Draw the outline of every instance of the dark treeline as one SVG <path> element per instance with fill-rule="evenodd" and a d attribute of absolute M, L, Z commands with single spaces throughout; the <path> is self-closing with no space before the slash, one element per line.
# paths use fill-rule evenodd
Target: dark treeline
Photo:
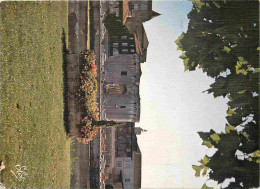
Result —
<path fill-rule="evenodd" d="M 176 42 L 178 49 L 183 51 L 182 57 L 186 71 L 192 71 L 199 68 L 210 77 L 216 79 L 205 92 L 212 93 L 214 97 L 225 97 L 229 99 L 226 120 L 225 133 L 217 133 L 212 129 L 208 132 L 197 132 L 203 141 L 202 144 L 210 148 L 215 148 L 218 150 L 210 157 L 205 155 L 199 162 L 201 164 L 192 166 L 195 171 L 195 176 L 206 176 L 210 179 L 216 181 L 221 184 L 227 179 L 235 178 L 235 182 L 229 184 L 228 188 L 246 188 L 259 187 L 259 165 L 260 161 L 259 138 L 259 35 L 259 1 L 253 1 L 215 0 L 209 1 L 201 0 L 193 1 L 193 7 L 187 17 L 190 19 L 187 32 L 181 34 Z M 205 182 L 202 188 L 208 188 Z"/>

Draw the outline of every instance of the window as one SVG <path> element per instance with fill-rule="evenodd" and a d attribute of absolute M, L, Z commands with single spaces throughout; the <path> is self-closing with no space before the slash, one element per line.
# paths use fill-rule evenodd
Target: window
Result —
<path fill-rule="evenodd" d="M 131 49 L 131 52 L 135 52 L 135 50 L 133 49 Z"/>
<path fill-rule="evenodd" d="M 106 87 L 106 93 L 109 95 L 114 95 L 116 96 L 125 94 L 127 92 L 127 88 L 126 88 L 125 84 L 107 84 Z"/>
<path fill-rule="evenodd" d="M 118 55 L 119 53 L 117 48 L 113 48 L 113 55 Z"/>
<path fill-rule="evenodd" d="M 141 10 L 147 10 L 147 4 L 142 4 L 141 6 Z"/>
<path fill-rule="evenodd" d="M 113 36 L 113 38 L 114 40 L 118 40 L 118 36 Z"/>
<path fill-rule="evenodd" d="M 138 10 L 138 4 L 134 4 L 134 10 Z"/>
<path fill-rule="evenodd" d="M 128 53 L 128 49 L 122 49 L 122 53 Z"/>
<path fill-rule="evenodd" d="M 127 47 L 128 45 L 128 43 L 122 43 L 122 44 L 123 47 Z"/>
<path fill-rule="evenodd" d="M 134 38 L 133 37 L 129 37 L 130 40 L 134 40 Z"/>
<path fill-rule="evenodd" d="M 131 44 L 130 47 L 134 47 L 134 44 Z"/>
<path fill-rule="evenodd" d="M 125 168 L 131 168 L 132 167 L 132 163 L 130 159 L 127 159 L 124 163 Z M 131 152 L 131 149 L 130 148 L 126 148 L 126 152 Z"/>
<path fill-rule="evenodd" d="M 122 167 L 122 161 L 117 161 L 117 167 Z"/>
<path fill-rule="evenodd" d="M 120 108 L 126 108 L 126 106 L 120 106 Z"/>
<path fill-rule="evenodd" d="M 121 76 L 127 76 L 127 71 L 121 71 Z"/>
<path fill-rule="evenodd" d="M 113 47 L 118 47 L 118 43 L 113 43 Z"/>
<path fill-rule="evenodd" d="M 125 178 L 125 182 L 131 182 L 131 179 L 129 178 Z"/>
<path fill-rule="evenodd" d="M 121 39 L 127 39 L 127 36 L 123 35 L 125 36 L 121 36 Z"/>

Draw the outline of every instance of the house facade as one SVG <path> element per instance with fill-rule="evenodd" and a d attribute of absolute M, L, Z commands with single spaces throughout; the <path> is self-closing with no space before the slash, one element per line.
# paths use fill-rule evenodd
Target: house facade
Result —
<path fill-rule="evenodd" d="M 125 122 L 138 122 L 140 119 L 140 106 L 139 87 L 141 72 L 139 58 L 139 56 L 135 54 L 120 54 L 118 55 L 109 57 L 109 58 L 105 64 L 105 68 L 104 99 L 104 106 L 105 116 L 106 120 L 110 121 Z"/>
<path fill-rule="evenodd" d="M 102 45 L 107 44 L 107 49 L 102 71 L 103 77 L 102 109 L 102 120 L 119 122 L 122 126 L 111 128 L 103 128 L 106 135 L 104 143 L 104 148 L 102 141 L 101 144 L 103 150 L 102 154 L 106 160 L 104 172 L 105 188 L 122 189 L 136 189 L 141 188 L 141 167 L 142 155 L 137 142 L 136 134 L 141 134 L 144 130 L 140 128 L 135 128 L 135 122 L 139 122 L 141 106 L 140 101 L 140 80 L 142 73 L 141 68 L 141 64 L 146 62 L 147 54 L 147 50 L 149 43 L 143 23 L 150 20 L 159 14 L 152 10 L 152 1 L 139 0 L 129 1 L 124 0 L 122 1 L 107 1 L 106 3 L 108 20 L 104 22 L 107 27 L 108 33 L 108 40 L 103 40 Z"/>
<path fill-rule="evenodd" d="M 147 21 L 154 17 L 160 15 L 152 10 L 152 1 L 145 1 L 137 0 L 135 1 L 109 1 L 108 4 L 109 9 L 108 13 L 116 18 L 121 24 L 122 30 L 124 32 L 118 32 L 114 34 L 110 31 L 109 40 L 109 50 L 108 57 L 104 64 L 104 87 L 103 100 L 104 98 L 102 113 L 102 119 L 107 121 L 124 122 L 139 122 L 140 118 L 140 97 L 139 92 L 140 78 L 142 73 L 141 70 L 141 63 L 146 62 L 147 49 L 149 44 L 143 24 L 143 22 Z M 115 26 L 118 31 L 118 24 Z"/>
<path fill-rule="evenodd" d="M 109 145 L 113 142 L 113 146 L 109 152 L 104 155 L 107 161 L 105 172 L 106 176 L 106 188 L 123 189 L 133 189 L 141 187 L 141 153 L 138 145 L 134 127 L 135 127 L 135 123 L 131 123 L 123 123 L 120 127 L 116 128 L 109 128 L 109 130 L 115 129 L 114 132 L 114 138 L 109 138 L 105 143 Z M 112 160 L 114 161 L 109 161 Z"/>

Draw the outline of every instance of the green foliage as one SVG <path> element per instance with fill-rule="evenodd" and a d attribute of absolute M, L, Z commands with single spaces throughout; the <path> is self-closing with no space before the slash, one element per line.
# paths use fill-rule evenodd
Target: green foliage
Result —
<path fill-rule="evenodd" d="M 229 107 L 227 111 L 227 115 L 230 116 L 235 115 L 233 114 L 237 114 L 236 113 L 233 109 Z"/>
<path fill-rule="evenodd" d="M 192 167 L 195 171 L 195 175 L 196 177 L 200 177 L 200 173 L 203 168 L 204 167 L 200 166 L 192 165 Z"/>
<path fill-rule="evenodd" d="M 252 68 L 250 67 L 252 66 L 248 65 L 248 61 L 245 61 L 243 57 L 238 57 L 239 61 L 237 63 L 235 67 L 236 73 L 236 74 L 240 74 L 247 75 L 249 70 Z"/>
<path fill-rule="evenodd" d="M 212 148 L 214 146 L 208 141 L 203 141 L 202 145 L 204 145 L 208 147 L 208 148 Z"/>
<path fill-rule="evenodd" d="M 249 140 L 249 135 L 245 132 L 242 132 L 242 135 L 245 137 L 247 137 L 245 138 Z"/>
<path fill-rule="evenodd" d="M 259 73 L 260 72 L 260 68 L 256 68 L 253 72 L 253 74 Z"/>
<path fill-rule="evenodd" d="M 117 19 L 119 18 L 112 14 L 108 14 L 110 15 L 107 15 L 104 22 L 105 26 L 107 29 L 109 33 L 109 35 L 114 35 L 114 36 L 118 35 L 127 34 L 129 33 L 129 31 L 126 26 L 122 24 L 122 22 Z"/>
<path fill-rule="evenodd" d="M 258 47 L 258 40 L 254 40 L 258 34 L 258 16 L 257 1 L 246 2 L 240 1 L 235 3 L 230 1 L 206 1 L 202 0 L 198 1 L 193 1 L 193 8 L 187 16 L 190 20 L 187 32 L 180 35 L 179 38 L 175 41 L 179 50 L 185 51 L 189 61 L 186 67 L 188 67 L 190 71 L 195 70 L 191 65 L 193 61 L 196 69 L 197 65 L 210 77 L 216 77 L 228 68 L 233 73 L 235 73 L 235 67 L 237 63 L 236 57 L 241 56 L 247 60 L 250 67 L 258 67 L 258 55 L 257 51 Z M 248 49 L 245 51 L 245 46 Z M 250 56 L 249 54 L 253 55 L 255 56 Z"/>
<path fill-rule="evenodd" d="M 175 42 L 177 45 L 177 50 L 183 50 L 183 49 L 182 45 L 180 41 L 183 39 L 184 35 L 184 33 L 182 33 Z M 186 56 L 186 55 L 185 54 L 185 56 Z"/>
<path fill-rule="evenodd" d="M 220 6 L 217 2 L 213 1 L 214 5 L 218 8 L 220 8 Z"/>
<path fill-rule="evenodd" d="M 231 50 L 232 49 L 226 46 L 224 46 L 224 51 L 227 53 L 229 53 Z"/>
<path fill-rule="evenodd" d="M 80 138 L 78 138 L 78 141 L 84 144 L 88 144 L 95 136 L 98 132 L 98 128 L 96 128 L 94 122 L 95 122 L 100 119 L 99 118 L 99 110 L 97 106 L 97 95 L 98 89 L 97 72 L 97 68 L 95 62 L 96 58 L 95 54 L 93 50 L 88 50 L 83 53 L 82 54 L 84 61 L 83 65 L 81 69 L 81 73 L 79 78 L 80 80 L 80 84 L 79 91 L 75 95 L 79 96 L 79 100 L 84 102 L 85 106 L 86 115 L 82 118 L 81 123 L 82 124 L 78 126 L 79 128 L 80 134 Z"/>
<path fill-rule="evenodd" d="M 215 189 L 213 187 L 209 187 L 205 184 L 204 184 L 201 189 Z"/>
<path fill-rule="evenodd" d="M 217 143 L 221 140 L 220 139 L 219 135 L 215 133 L 215 134 L 210 135 L 210 138 L 216 143 Z"/>
<path fill-rule="evenodd" d="M 250 141 L 249 137 L 245 131 L 236 131 L 234 127 L 230 125 L 226 125 L 226 132 L 217 134 L 212 130 L 209 132 L 198 132 L 203 141 L 207 141 L 211 143 L 218 151 L 211 157 L 206 156 L 198 162 L 202 165 L 193 165 L 192 167 L 195 171 L 195 176 L 197 177 L 201 175 L 201 171 L 204 169 L 202 176 L 206 175 L 209 169 L 209 173 L 210 179 L 217 181 L 219 183 L 223 183 L 226 178 L 230 178 L 234 177 L 238 183 L 242 182 L 247 187 L 254 187 L 258 185 L 257 179 L 259 175 L 257 167 L 258 165 L 260 155 L 260 151 L 258 150 L 251 152 L 253 155 L 250 156 L 250 153 L 248 153 L 244 156 L 245 160 L 239 160 L 235 155 L 240 146 Z M 244 176 L 248 174 L 255 176 L 249 178 L 249 176 L 244 180 Z"/>
<path fill-rule="evenodd" d="M 210 148 L 216 148 L 217 152 L 212 156 L 206 166 L 210 169 L 209 173 L 209 177 L 219 183 L 223 183 L 225 179 L 234 177 L 236 181 L 230 184 L 230 187 L 241 188 L 240 182 L 246 188 L 259 187 L 259 177 L 258 166 L 260 161 L 258 156 L 259 144 L 259 94 L 259 82 L 259 4 L 258 0 L 248 1 L 218 0 L 206 1 L 208 0 L 192 0 L 193 6 L 192 10 L 188 13 L 189 23 L 187 32 L 181 34 L 175 42 L 179 51 L 180 50 L 184 52 L 180 57 L 183 61 L 185 71 L 192 71 L 196 69 L 201 69 L 208 76 L 214 78 L 214 82 L 206 92 L 212 93 L 214 97 L 228 97 L 227 123 L 225 129 L 225 133 L 217 133 L 211 129 L 210 132 L 197 132 L 202 140 L 202 144 Z M 193 168 L 196 172 L 195 175 L 199 177 L 204 165 L 194 165 Z M 235 154 L 238 149 L 246 155 L 244 160 L 238 159 Z M 237 126 L 242 126 L 243 130 L 238 133 Z"/>
<path fill-rule="evenodd" d="M 235 127 L 231 125 L 226 125 L 225 130 L 225 131 L 228 135 L 230 132 L 230 131 L 234 131 Z"/>
<path fill-rule="evenodd" d="M 196 166 L 198 165 L 192 165 L 192 167 L 195 171 L 195 176 L 198 177 L 200 176 L 201 170 L 202 172 L 202 176 L 204 176 L 208 173 L 206 172 L 210 169 L 206 166 L 207 164 L 210 160 L 210 159 L 209 157 L 205 155 L 203 159 L 198 162 L 202 165 Z"/>
<path fill-rule="evenodd" d="M 260 155 L 260 150 L 255 150 L 257 151 L 253 152 L 253 157 L 258 157 L 259 159 Z"/>
<path fill-rule="evenodd" d="M 187 57 L 185 53 L 184 53 L 179 57 L 184 60 L 188 58 Z"/>

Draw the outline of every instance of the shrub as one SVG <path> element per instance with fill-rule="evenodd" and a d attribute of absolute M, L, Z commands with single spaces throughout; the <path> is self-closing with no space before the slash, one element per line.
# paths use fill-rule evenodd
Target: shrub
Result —
<path fill-rule="evenodd" d="M 98 133 L 98 128 L 94 126 L 93 121 L 98 121 L 99 119 L 99 110 L 97 106 L 98 105 L 97 100 L 97 92 L 98 88 L 97 75 L 97 69 L 95 63 L 95 57 L 94 51 L 90 50 L 91 51 L 85 51 L 82 55 L 84 60 L 83 63 L 79 77 L 80 81 L 80 86 L 78 92 L 76 92 L 76 94 L 80 99 L 80 101 L 84 101 L 85 108 L 86 114 L 82 119 L 79 128 L 80 134 L 80 138 L 78 138 L 78 141 L 82 143 L 86 144 L 92 140 L 94 136 Z"/>

